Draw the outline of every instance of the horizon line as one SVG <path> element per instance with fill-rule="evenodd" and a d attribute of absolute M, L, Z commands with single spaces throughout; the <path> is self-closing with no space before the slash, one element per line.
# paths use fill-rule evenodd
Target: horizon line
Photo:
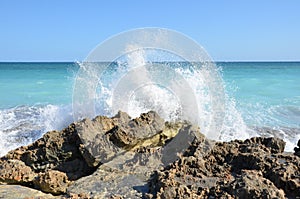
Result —
<path fill-rule="evenodd" d="M 82 60 L 53 60 L 55 61 L 47 60 L 11 60 L 0 60 L 0 63 L 68 63 L 85 62 Z M 211 60 L 214 62 L 300 62 L 300 60 Z M 169 60 L 171 61 L 164 61 L 167 62 L 177 62 L 179 61 L 175 61 Z M 111 61 L 107 61 L 108 62 L 113 62 Z M 160 62 L 164 62 L 162 61 L 157 61 Z M 105 61 L 101 61 L 101 62 L 105 62 Z M 181 62 L 180 60 L 179 62 Z"/>

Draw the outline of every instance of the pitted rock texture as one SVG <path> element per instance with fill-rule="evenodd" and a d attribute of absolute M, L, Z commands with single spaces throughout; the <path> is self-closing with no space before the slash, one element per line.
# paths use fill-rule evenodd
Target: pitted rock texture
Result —
<path fill-rule="evenodd" d="M 110 161 L 117 156 L 127 151 L 135 146 L 139 145 L 140 142 L 145 139 L 154 136 L 160 132 L 162 132 L 165 126 L 165 122 L 156 112 L 150 111 L 150 112 L 142 114 L 139 118 L 131 119 L 130 116 L 123 112 L 120 112 L 115 116 L 111 118 L 99 116 L 92 120 L 86 119 L 81 122 L 76 123 L 76 130 L 82 142 L 81 151 L 82 154 L 89 166 L 93 167 Z"/>
<path fill-rule="evenodd" d="M 138 172 L 150 176 L 151 170 L 156 168 L 161 162 L 157 161 L 161 153 L 159 147 L 161 147 L 165 141 L 173 138 L 177 133 L 181 125 L 168 123 L 166 126 L 164 120 L 156 113 L 151 111 L 143 114 L 138 118 L 131 119 L 126 113 L 120 112 L 115 116 L 111 118 L 103 116 L 98 116 L 92 120 L 87 119 L 71 124 L 66 128 L 61 131 L 54 131 L 48 132 L 35 142 L 27 146 L 23 146 L 10 152 L 0 159 L 0 183 L 5 184 L 17 184 L 41 190 L 47 193 L 51 193 L 55 195 L 66 193 L 69 185 L 80 178 L 90 175 L 97 170 L 99 166 L 105 163 L 114 168 L 125 169 L 132 172 Z M 155 162 L 152 168 L 146 165 L 150 162 Z"/>
<path fill-rule="evenodd" d="M 58 171 L 54 170 L 50 170 L 45 173 L 41 173 L 33 180 L 34 185 L 45 192 L 51 193 L 55 195 L 58 195 L 66 192 L 67 188 L 70 183 L 65 173 Z"/>
<path fill-rule="evenodd" d="M 300 196 L 300 158 L 290 154 L 283 153 L 285 142 L 277 138 L 269 138 L 255 137 L 244 141 L 238 140 L 227 142 L 217 142 L 210 152 L 203 154 L 201 145 L 196 142 L 192 143 L 188 152 L 184 154 L 181 158 L 160 171 L 156 171 L 152 177 L 150 183 L 150 196 L 154 198 L 286 198 L 295 198 Z"/>
<path fill-rule="evenodd" d="M 300 172 L 299 141 L 294 154 L 284 152 L 285 142 L 277 138 L 256 137 L 245 140 L 235 140 L 228 142 L 218 142 L 206 139 L 204 135 L 200 133 L 200 128 L 187 122 L 165 122 L 156 112 L 151 111 L 133 119 L 128 114 L 121 112 L 113 117 L 98 116 L 92 120 L 88 119 L 73 123 L 61 131 L 54 131 L 48 132 L 41 138 L 30 145 L 21 147 L 0 158 L 0 197 L 9 197 L 9 193 L 18 198 L 33 198 L 34 193 L 43 198 L 198 198 L 300 198 Z M 50 194 L 46 194 L 33 189 L 37 189 Z M 20 190 L 20 195 L 12 192 Z"/>

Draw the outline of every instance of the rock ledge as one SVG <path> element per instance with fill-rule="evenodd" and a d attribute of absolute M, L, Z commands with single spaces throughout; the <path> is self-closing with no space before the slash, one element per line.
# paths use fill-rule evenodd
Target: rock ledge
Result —
<path fill-rule="evenodd" d="M 294 154 L 284 152 L 285 142 L 277 138 L 256 137 L 245 140 L 235 140 L 228 142 L 217 142 L 207 139 L 200 132 L 199 128 L 185 121 L 173 123 L 164 121 L 157 113 L 150 111 L 137 118 L 131 119 L 126 113 L 122 112 L 111 118 L 99 116 L 92 120 L 87 119 L 71 124 L 61 131 L 55 131 L 47 132 L 42 138 L 27 146 L 23 146 L 12 151 L 0 158 L 0 198 L 295 198 L 300 197 L 300 139 Z"/>

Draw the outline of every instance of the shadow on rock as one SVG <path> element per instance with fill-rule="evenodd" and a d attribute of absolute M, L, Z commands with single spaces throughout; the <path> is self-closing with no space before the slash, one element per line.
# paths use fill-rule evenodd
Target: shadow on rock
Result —
<path fill-rule="evenodd" d="M 44 136 L 30 145 L 21 147 L 10 152 L 0 159 L 0 184 L 13 184 L 15 189 L 20 189 L 24 194 L 28 189 L 17 185 L 21 185 L 40 190 L 54 195 L 41 193 L 36 190 L 27 192 L 29 198 L 34 192 L 46 198 L 187 198 L 295 198 L 300 196 L 300 159 L 299 154 L 300 140 L 294 154 L 284 152 L 285 142 L 277 138 L 256 137 L 245 140 L 235 140 L 228 142 L 218 142 L 206 139 L 198 127 L 186 121 L 172 122 L 166 122 L 156 113 L 151 111 L 133 119 L 127 113 L 120 112 L 113 117 L 98 116 L 92 120 L 86 119 L 72 124 L 63 130 L 47 132 Z M 9 196 L 9 185 L 0 185 L 0 197 Z M 10 198 L 17 195 L 11 194 Z"/>

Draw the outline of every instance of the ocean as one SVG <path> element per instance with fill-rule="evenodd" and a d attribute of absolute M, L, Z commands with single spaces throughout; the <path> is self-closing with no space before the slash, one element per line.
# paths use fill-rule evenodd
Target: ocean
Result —
<path fill-rule="evenodd" d="M 287 142 L 286 151 L 292 151 L 300 136 L 300 62 L 216 62 L 218 70 L 221 77 L 224 90 L 225 112 L 223 124 L 218 140 L 227 141 L 233 139 L 244 139 L 253 136 L 278 136 Z M 26 145 L 41 137 L 46 132 L 52 130 L 59 130 L 65 127 L 73 121 L 72 105 L 74 84 L 78 70 L 82 67 L 80 63 L 33 63 L 27 62 L 19 63 L 1 62 L 0 67 L 0 156 L 21 145 Z M 167 95 L 161 95 L 148 86 L 151 92 L 171 109 L 173 105 Z M 99 106 L 96 114 L 103 114 L 114 115 L 105 111 L 103 106 Z M 132 109 L 137 115 L 143 110 L 133 104 Z M 101 100 L 108 103 L 106 99 L 102 99 L 105 95 L 104 90 L 99 89 Z M 194 79 L 199 78 L 195 75 Z"/>

